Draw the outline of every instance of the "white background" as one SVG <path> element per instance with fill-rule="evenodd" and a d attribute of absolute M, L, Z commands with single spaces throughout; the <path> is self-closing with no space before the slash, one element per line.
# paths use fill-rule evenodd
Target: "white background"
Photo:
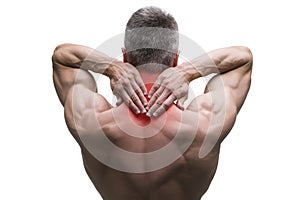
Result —
<path fill-rule="evenodd" d="M 300 199 L 299 187 L 300 183 L 299 144 L 299 78 L 299 51 L 300 39 L 299 22 L 300 16 L 297 1 L 288 0 L 282 1 L 243 1 L 239 0 L 219 1 L 212 0 L 192 1 L 148 1 L 144 0 L 124 1 L 69 0 L 35 1 L 31 0 L 23 1 L 12 0 L 0 2 L 0 45 L 1 57 L 0 86 L 1 96 L 0 100 L 1 126 L 0 153 L 0 199 L 6 200 L 17 199 L 45 200 L 60 199 L 83 199 L 92 200 L 101 199 L 85 173 L 81 160 L 80 149 L 69 133 L 64 122 L 63 111 L 55 92 L 52 81 L 51 55 L 56 45 L 67 42 L 81 44 L 95 48 L 104 41 L 124 30 L 126 22 L 134 11 L 147 5 L 155 5 L 164 9 L 173 14 L 179 24 L 180 32 L 195 41 L 207 51 L 217 48 L 233 45 L 246 45 L 253 51 L 254 59 L 252 85 L 249 95 L 238 117 L 235 127 L 222 146 L 218 170 L 210 188 L 202 200 L 212 200 L 221 199 L 230 200 L 279 199 L 296 200 Z"/>

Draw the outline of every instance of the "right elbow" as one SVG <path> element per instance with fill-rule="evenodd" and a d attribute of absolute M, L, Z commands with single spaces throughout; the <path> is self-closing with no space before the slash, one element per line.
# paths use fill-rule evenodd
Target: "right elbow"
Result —
<path fill-rule="evenodd" d="M 64 64 L 68 57 L 68 53 L 70 49 L 71 44 L 65 43 L 67 44 L 61 44 L 57 46 L 54 50 L 52 57 L 52 61 L 53 63 L 57 63 Z"/>
<path fill-rule="evenodd" d="M 61 59 L 63 50 L 65 48 L 65 44 L 61 44 L 59 45 L 54 49 L 52 57 L 52 62 L 55 63 L 59 63 Z"/>

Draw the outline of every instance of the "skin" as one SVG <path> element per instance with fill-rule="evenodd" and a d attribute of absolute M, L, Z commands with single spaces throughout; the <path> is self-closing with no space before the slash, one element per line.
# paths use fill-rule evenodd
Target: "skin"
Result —
<path fill-rule="evenodd" d="M 119 106 L 115 107 L 109 104 L 105 98 L 97 93 L 97 88 L 93 78 L 87 69 L 106 75 L 111 79 L 112 87 L 116 87 L 120 79 L 120 69 L 110 62 L 105 71 L 99 70 L 102 66 L 89 66 L 79 69 L 79 64 L 92 50 L 86 47 L 77 45 L 65 44 L 57 47 L 53 55 L 53 75 L 55 87 L 60 100 L 64 107 L 66 123 L 71 133 L 81 148 L 85 168 L 91 180 L 104 200 L 138 200 L 142 199 L 149 200 L 173 199 L 178 200 L 199 200 L 207 190 L 217 169 L 220 147 L 221 143 L 228 134 L 233 126 L 237 115 L 247 95 L 250 86 L 252 66 L 252 55 L 249 49 L 245 47 L 230 47 L 216 50 L 208 53 L 208 57 L 215 63 L 219 72 L 207 85 L 204 94 L 195 98 L 185 110 L 181 109 L 172 102 L 176 100 L 184 99 L 187 91 L 177 92 L 182 86 L 197 78 L 216 72 L 208 58 L 202 56 L 190 63 L 184 63 L 175 67 L 171 68 L 177 61 L 177 56 L 171 64 L 170 68 L 161 73 L 155 74 L 140 70 L 140 77 L 131 81 L 135 81 L 141 78 L 146 85 L 139 84 L 140 89 L 135 92 L 136 96 L 133 101 L 128 99 L 119 102 Z M 95 141 L 96 136 L 102 140 L 104 135 L 108 138 L 117 146 L 130 152 L 143 153 L 155 151 L 169 144 L 178 132 L 181 136 L 179 142 L 174 145 L 174 151 L 184 145 L 188 136 L 195 132 L 195 137 L 188 149 L 174 162 L 163 168 L 151 172 L 141 173 L 130 173 L 116 170 L 101 163 L 91 152 L 91 148 L 101 151 L 101 145 L 90 147 L 83 140 Z M 158 130 L 152 137 L 142 138 L 130 136 L 123 128 L 129 128 L 134 126 L 141 127 L 141 132 L 130 134 L 150 134 Z M 115 159 L 123 166 L 133 164 L 125 157 L 120 157 L 116 151 L 104 152 L 108 156 Z M 148 102 L 139 108 L 141 109 L 148 108 L 148 113 L 136 114 L 136 106 L 145 100 Z M 213 117 L 220 117 L 224 113 L 224 124 L 211 124 Z M 200 159 L 198 155 L 200 146 L 205 146 L 210 151 Z M 153 113 L 160 110 L 163 105 L 164 111 L 154 118 Z M 146 93 L 145 89 L 151 98 L 141 97 L 140 93 Z M 225 104 L 224 99 L 212 98 L 223 93 L 225 98 Z M 105 63 L 102 58 L 93 60 L 94 63 L 100 62 Z M 129 65 L 126 70 L 133 72 Z M 222 87 L 218 87 L 218 82 L 222 82 Z M 174 78 L 180 83 L 171 82 Z M 124 53 L 124 61 L 126 61 L 126 53 Z M 141 164 L 147 165 L 147 160 Z M 125 87 L 123 91 L 129 91 Z M 118 121 L 117 117 L 123 120 Z M 123 74 L 127 72 L 123 69 Z"/>

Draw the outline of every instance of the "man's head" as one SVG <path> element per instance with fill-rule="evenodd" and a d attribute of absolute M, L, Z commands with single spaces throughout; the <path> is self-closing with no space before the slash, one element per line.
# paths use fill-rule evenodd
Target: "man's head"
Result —
<path fill-rule="evenodd" d="M 178 57 L 178 42 L 179 44 L 178 28 L 177 24 L 174 18 L 169 14 L 159 8 L 155 7 L 146 7 L 138 10 L 132 15 L 128 22 L 126 27 L 125 38 L 125 49 L 123 49 L 124 59 L 125 62 L 128 62 L 135 66 L 138 66 L 151 63 L 155 63 L 164 65 L 169 66 L 176 66 Z"/>

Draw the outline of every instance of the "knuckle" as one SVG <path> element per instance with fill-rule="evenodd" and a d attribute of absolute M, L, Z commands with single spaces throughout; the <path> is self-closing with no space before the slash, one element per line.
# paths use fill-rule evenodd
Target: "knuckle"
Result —
<path fill-rule="evenodd" d="M 163 100 L 158 100 L 157 99 L 156 104 L 162 105 L 164 103 Z"/>
<path fill-rule="evenodd" d="M 114 89 L 119 89 L 120 87 L 121 86 L 117 83 L 113 84 L 112 84 Z"/>
<path fill-rule="evenodd" d="M 132 71 L 132 75 L 138 75 L 139 73 L 135 68 L 131 68 L 133 69 L 130 71 Z"/>
<path fill-rule="evenodd" d="M 132 86 L 135 92 L 138 93 L 141 91 L 139 87 L 135 84 L 132 85 L 134 86 Z"/>
<path fill-rule="evenodd" d="M 112 89 L 113 93 L 118 93 L 119 90 L 117 86 L 116 86 Z"/>
<path fill-rule="evenodd" d="M 155 99 L 159 98 L 160 94 L 159 93 L 155 93 L 153 96 L 155 97 L 153 98 L 157 98 Z"/>
<path fill-rule="evenodd" d="M 178 91 L 173 91 L 173 95 L 177 98 L 181 97 L 180 96 L 180 92 Z"/>
<path fill-rule="evenodd" d="M 126 85 L 127 85 L 131 82 L 127 79 L 126 79 L 122 81 L 124 82 L 123 83 Z"/>
<path fill-rule="evenodd" d="M 142 88 L 137 87 L 135 90 L 137 94 L 142 94 L 143 93 L 141 89 Z"/>
<path fill-rule="evenodd" d="M 165 85 L 169 85 L 170 81 L 169 79 L 164 79 L 162 83 L 162 85 L 167 86 Z"/>
<path fill-rule="evenodd" d="M 121 96 L 122 93 L 121 90 L 117 89 L 115 89 L 111 92 L 113 92 L 113 94 L 120 96 Z"/>
<path fill-rule="evenodd" d="M 163 108 L 165 109 L 169 108 L 170 105 L 168 104 L 170 103 L 164 102 L 162 105 Z"/>
<path fill-rule="evenodd" d="M 130 99 L 128 99 L 127 102 L 129 106 L 132 106 L 133 104 L 132 100 Z"/>
<path fill-rule="evenodd" d="M 153 89 L 156 90 L 159 88 L 159 85 L 157 84 L 153 86 Z"/>
<path fill-rule="evenodd" d="M 129 71 L 129 75 L 137 74 L 136 73 L 136 71 L 132 68 L 131 68 L 127 71 Z"/>
<path fill-rule="evenodd" d="M 129 79 L 134 79 L 135 75 L 135 73 L 133 72 L 131 73 L 129 73 L 128 76 Z"/>
<path fill-rule="evenodd" d="M 166 86 L 168 87 L 164 88 L 169 92 L 171 92 L 175 90 L 173 84 L 170 84 Z"/>
<path fill-rule="evenodd" d="M 138 91 L 136 92 L 138 96 L 142 99 L 144 99 L 145 98 L 142 92 L 140 91 Z"/>
<path fill-rule="evenodd" d="M 131 99 L 133 102 L 137 102 L 138 100 L 137 96 L 136 95 L 132 95 Z"/>

